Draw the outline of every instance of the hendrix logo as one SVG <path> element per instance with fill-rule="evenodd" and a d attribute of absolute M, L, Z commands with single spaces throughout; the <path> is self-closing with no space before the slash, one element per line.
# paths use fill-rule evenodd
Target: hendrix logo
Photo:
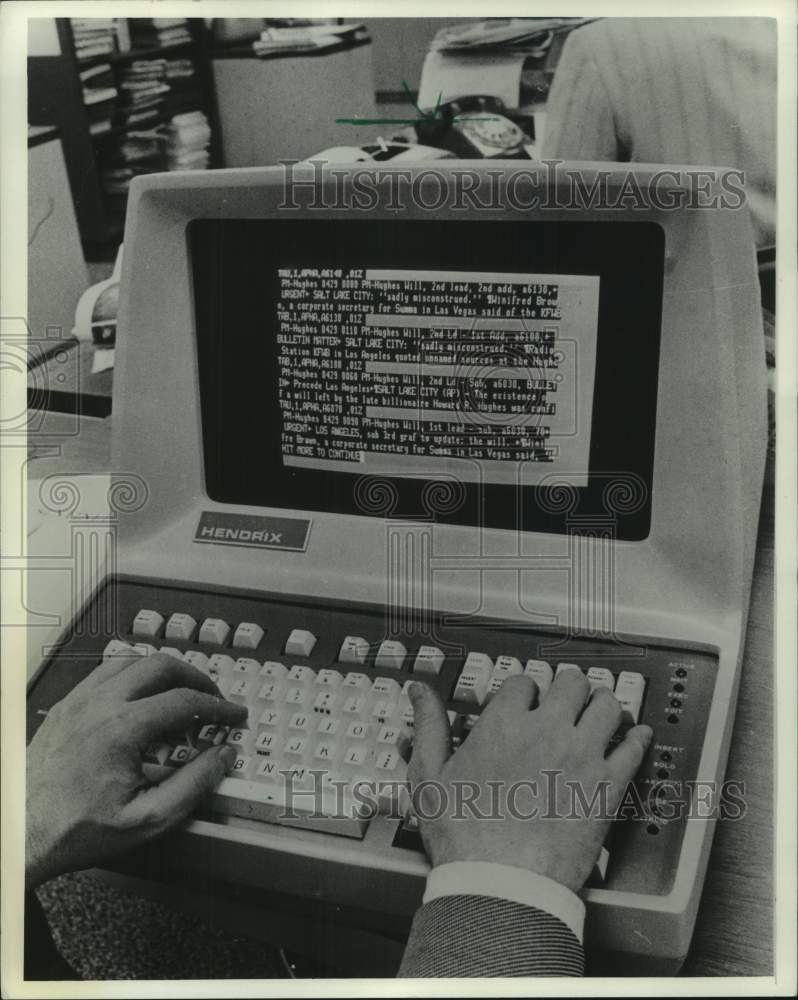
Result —
<path fill-rule="evenodd" d="M 291 551 L 305 551 L 311 523 L 308 519 L 202 511 L 194 538 L 196 542 L 258 548 L 279 549 Z"/>

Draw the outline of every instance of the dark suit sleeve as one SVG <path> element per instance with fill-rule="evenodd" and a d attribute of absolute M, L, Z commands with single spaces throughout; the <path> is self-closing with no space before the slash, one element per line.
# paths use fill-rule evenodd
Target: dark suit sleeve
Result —
<path fill-rule="evenodd" d="M 584 972 L 583 946 L 573 932 L 559 919 L 544 911 L 507 900 L 477 895 L 440 896 L 425 905 L 416 913 L 399 973 L 400 977 L 582 976 Z"/>

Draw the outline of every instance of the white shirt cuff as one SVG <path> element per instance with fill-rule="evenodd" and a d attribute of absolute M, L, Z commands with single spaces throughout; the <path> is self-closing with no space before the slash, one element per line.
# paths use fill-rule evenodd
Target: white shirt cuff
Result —
<path fill-rule="evenodd" d="M 424 905 L 437 897 L 459 895 L 478 895 L 502 899 L 542 910 L 559 919 L 570 929 L 581 943 L 583 936 L 585 906 L 581 899 L 568 888 L 544 876 L 517 867 L 489 862 L 464 861 L 447 863 L 433 868 L 428 875 L 423 901 Z"/>

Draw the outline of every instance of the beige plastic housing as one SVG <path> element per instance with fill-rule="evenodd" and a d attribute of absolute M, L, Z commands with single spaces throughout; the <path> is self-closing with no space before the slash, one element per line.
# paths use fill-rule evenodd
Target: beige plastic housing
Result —
<path fill-rule="evenodd" d="M 616 632 L 717 648 L 720 668 L 698 775 L 704 780 L 722 778 L 732 725 L 747 613 L 765 450 L 765 369 L 754 246 L 746 210 L 633 208 L 527 209 L 506 207 L 470 213 L 484 219 L 656 221 L 665 231 L 666 254 L 651 529 L 644 542 L 584 542 L 612 568 L 611 612 Z M 369 602 L 381 601 L 387 594 L 386 525 L 381 519 L 314 512 L 307 551 L 301 553 L 194 544 L 200 511 L 221 509 L 264 514 L 269 508 L 221 507 L 205 495 L 190 261 L 185 227 L 192 218 L 274 219 L 280 215 L 334 217 L 341 209 L 281 209 L 285 171 L 279 167 L 149 176 L 133 181 L 127 217 L 115 378 L 113 470 L 120 475 L 135 473 L 147 483 L 150 499 L 138 512 L 121 517 L 117 570 L 133 575 Z M 220 875 L 359 906 L 402 913 L 417 900 L 425 863 L 390 848 L 390 838 L 376 826 L 362 843 L 239 821 L 221 825 L 196 820 L 183 835 L 179 865 L 198 864 L 206 837 L 231 849 L 215 851 Z M 435 608 L 568 625 L 584 621 L 591 601 L 608 599 L 594 591 L 575 601 L 564 566 L 568 537 L 440 525 L 434 529 L 434 549 L 440 564 L 432 576 Z M 713 832 L 712 820 L 689 820 L 673 890 L 665 898 L 592 889 L 586 892 L 593 945 L 640 958 L 651 971 L 674 971 L 688 949 Z M 519 163 L 479 162 L 435 163 L 437 177 L 468 169 L 487 193 L 488 171 L 511 173 Z M 540 179 L 518 183 L 518 201 L 553 201 L 551 184 L 561 183 L 560 198 L 568 198 L 567 186 L 540 171 Z M 380 185 L 391 168 L 356 165 L 350 171 L 372 170 L 383 201 L 363 217 L 378 225 L 395 217 Z M 440 184 L 425 165 L 402 165 L 428 203 L 434 203 Z M 463 218 L 463 211 L 404 206 L 402 216 L 422 219 Z M 636 165 L 634 176 L 645 197 L 660 167 Z M 609 178 L 610 196 L 629 173 L 618 164 Z M 577 165 L 585 179 L 609 165 Z M 332 178 L 318 180 L 333 198 Z M 257 427 L 241 429 L 257 442 Z M 681 189 L 672 179 L 668 189 L 675 197 Z"/>

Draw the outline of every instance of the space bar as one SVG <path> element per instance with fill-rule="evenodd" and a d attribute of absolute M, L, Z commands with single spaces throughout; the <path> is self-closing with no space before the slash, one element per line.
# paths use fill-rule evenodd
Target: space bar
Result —
<path fill-rule="evenodd" d="M 371 814 L 367 804 L 358 802 L 349 795 L 336 794 L 325 788 L 314 791 L 294 791 L 293 794 L 282 785 L 264 783 L 229 777 L 223 779 L 213 794 L 210 807 L 216 812 L 281 825 L 306 829 L 360 839 L 364 837 Z"/>

